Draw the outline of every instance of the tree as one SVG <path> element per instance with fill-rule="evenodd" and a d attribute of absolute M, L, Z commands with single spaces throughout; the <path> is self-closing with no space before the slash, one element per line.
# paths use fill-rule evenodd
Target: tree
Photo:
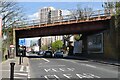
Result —
<path fill-rule="evenodd" d="M 60 40 L 58 40 L 52 43 L 52 50 L 58 50 L 62 48 L 63 46 L 63 42 Z"/>
<path fill-rule="evenodd" d="M 15 22 L 19 20 L 23 20 L 24 17 L 23 16 L 22 7 L 18 6 L 18 3 L 17 2 L 13 2 L 8 0 L 3 0 L 1 1 L 0 2 L 0 13 L 2 17 L 2 33 L 4 40 L 1 42 L 3 42 L 2 44 L 3 46 L 2 45 L 3 53 L 4 55 L 4 51 L 5 51 L 9 49 L 9 45 L 14 43 L 12 42 L 13 40 L 13 32 L 12 31 L 15 26 L 14 27 Z M 5 35 L 6 38 L 4 38 Z"/>
<path fill-rule="evenodd" d="M 74 34 L 74 39 L 77 41 L 79 41 L 82 35 L 80 34 L 76 34 L 75 36 Z"/>
<path fill-rule="evenodd" d="M 11 2 L 13 1 L 9 2 L 8 0 L 3 0 L 1 1 L 0 2 L 0 6 L 1 4 L 0 9 L 0 13 L 2 17 L 3 25 L 2 24 L 3 28 L 5 28 L 12 27 L 15 22 L 16 21 L 21 20 L 23 17 L 23 12 L 22 7 L 18 6 L 18 3 L 16 2 Z"/>
<path fill-rule="evenodd" d="M 93 13 L 93 9 L 89 7 L 82 8 L 80 5 L 77 5 L 77 9 L 75 10 L 68 10 L 70 11 L 72 16 L 76 19 L 78 18 L 81 19 L 85 19 L 91 17 L 91 16 Z"/>
<path fill-rule="evenodd" d="M 48 45 L 44 45 L 42 46 L 41 47 L 42 50 L 47 50 L 48 49 Z"/>

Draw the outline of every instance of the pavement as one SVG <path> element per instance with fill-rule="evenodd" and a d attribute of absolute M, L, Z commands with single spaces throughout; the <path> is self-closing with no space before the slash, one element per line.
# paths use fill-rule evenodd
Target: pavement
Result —
<path fill-rule="evenodd" d="M 120 61 L 114 60 L 108 60 L 96 59 L 89 58 L 77 56 L 67 56 L 63 58 L 68 59 L 74 59 L 83 60 L 87 60 L 100 63 L 113 65 L 118 66 L 120 66 Z"/>
<path fill-rule="evenodd" d="M 24 57 L 23 60 L 23 62 L 20 66 L 19 63 L 19 57 L 14 57 L 16 58 L 8 59 L 7 60 L 2 62 L 2 80 L 9 80 L 10 78 L 10 73 L 11 69 L 10 71 L 11 68 L 10 63 L 13 62 L 15 63 L 14 70 L 14 76 L 15 80 L 22 80 L 20 79 L 25 80 L 27 80 L 28 76 L 28 62 L 29 62 L 28 58 Z"/>

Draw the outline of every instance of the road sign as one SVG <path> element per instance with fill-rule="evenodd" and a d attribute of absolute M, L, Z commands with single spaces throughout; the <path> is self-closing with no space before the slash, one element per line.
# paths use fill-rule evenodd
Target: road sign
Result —
<path fill-rule="evenodd" d="M 14 45 L 10 45 L 11 49 L 12 48 L 16 47 Z"/>
<path fill-rule="evenodd" d="M 19 45 L 20 45 L 24 46 L 25 44 L 25 39 L 19 39 Z"/>

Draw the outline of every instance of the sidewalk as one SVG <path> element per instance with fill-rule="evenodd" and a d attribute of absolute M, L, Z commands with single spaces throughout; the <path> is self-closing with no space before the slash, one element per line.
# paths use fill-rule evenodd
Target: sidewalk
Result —
<path fill-rule="evenodd" d="M 70 59 L 74 59 L 83 60 L 87 60 L 100 63 L 104 64 L 108 64 L 118 66 L 120 66 L 120 62 L 115 60 L 108 60 L 96 59 L 92 59 L 84 57 L 76 56 L 67 56 L 64 58 Z"/>
<path fill-rule="evenodd" d="M 25 80 L 27 80 L 28 76 L 27 68 L 28 64 L 28 60 L 29 61 L 27 57 L 25 57 L 23 58 L 23 62 L 20 66 L 19 63 L 19 57 L 16 57 L 12 59 L 9 59 L 5 61 L 2 62 L 2 80 L 9 80 L 10 76 L 10 66 L 11 68 L 10 63 L 13 62 L 15 63 L 14 70 L 14 78 L 18 80 L 22 80 L 20 79 Z"/>
<path fill-rule="evenodd" d="M 13 63 L 14 61 L 15 65 L 19 65 L 19 57 L 15 57 L 15 58 L 8 59 L 2 62 L 2 65 L 7 64 L 9 65 L 12 61 Z M 28 65 L 28 58 L 26 57 L 23 58 L 23 63 L 20 64 L 22 65 Z"/>

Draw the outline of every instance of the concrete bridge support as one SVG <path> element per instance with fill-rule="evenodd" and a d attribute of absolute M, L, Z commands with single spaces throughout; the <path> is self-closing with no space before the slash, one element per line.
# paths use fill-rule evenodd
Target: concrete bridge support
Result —
<path fill-rule="evenodd" d="M 82 53 L 85 55 L 89 54 L 88 53 L 88 45 L 87 34 L 82 34 Z"/>
<path fill-rule="evenodd" d="M 118 26 L 115 25 L 116 21 L 115 23 L 115 18 L 114 15 L 111 19 L 110 24 L 110 29 L 105 31 L 104 32 L 104 54 L 105 58 L 112 59 L 118 59 L 119 54 L 120 52 L 117 50 L 119 50 L 117 45 L 119 45 L 118 41 L 119 37 L 120 36 L 116 34 L 118 34 L 117 30 L 119 29 L 115 28 Z M 120 41 L 119 40 L 119 42 L 120 42 Z"/>

